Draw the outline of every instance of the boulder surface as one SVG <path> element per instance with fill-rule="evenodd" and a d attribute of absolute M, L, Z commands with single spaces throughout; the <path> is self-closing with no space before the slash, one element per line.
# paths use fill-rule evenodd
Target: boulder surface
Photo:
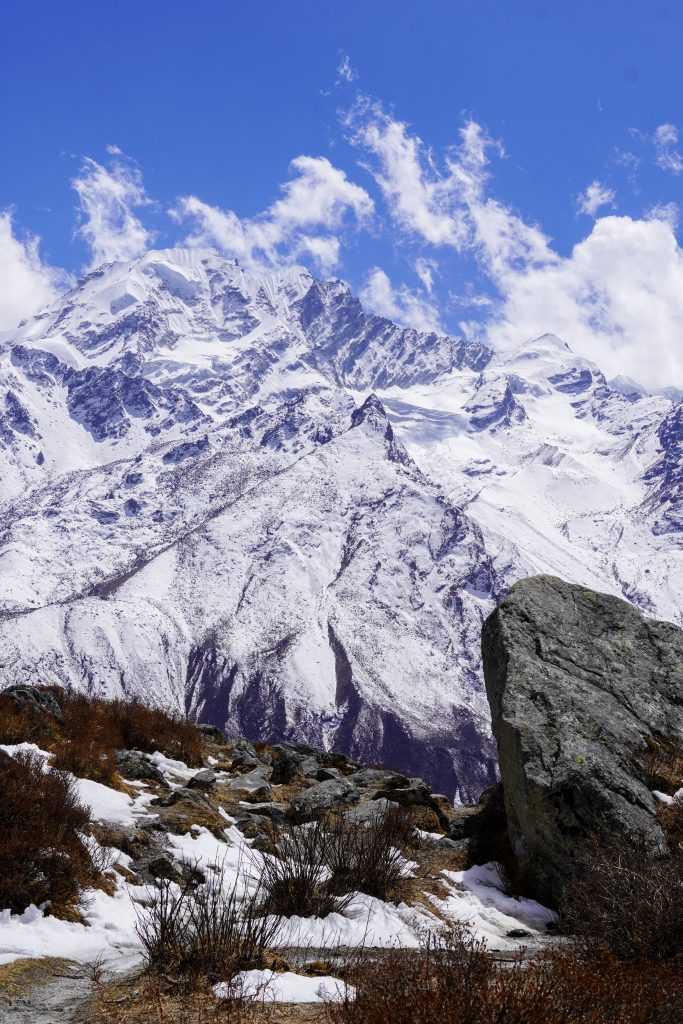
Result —
<path fill-rule="evenodd" d="M 568 874 L 580 868 L 589 834 L 644 838 L 653 850 L 666 844 L 656 817 L 656 802 L 648 785 L 647 743 L 683 735 L 683 630 L 670 623 L 645 618 L 628 602 L 547 576 L 540 576 L 520 581 L 484 623 L 482 635 L 483 666 L 499 760 L 510 839 L 532 892 L 543 900 L 558 900 Z"/>

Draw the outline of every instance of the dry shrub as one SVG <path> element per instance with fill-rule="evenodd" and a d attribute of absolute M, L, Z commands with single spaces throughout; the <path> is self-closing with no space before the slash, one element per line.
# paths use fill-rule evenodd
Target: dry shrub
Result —
<path fill-rule="evenodd" d="M 398 898 L 404 878 L 404 856 L 417 849 L 419 843 L 409 817 L 403 808 L 393 807 L 383 813 L 379 808 L 373 820 L 364 823 L 331 814 L 309 823 L 285 827 L 272 837 L 269 846 L 272 853 L 265 858 L 262 879 L 264 912 L 281 916 L 324 917 L 331 913 L 343 911 L 356 891 L 384 900 Z"/>
<path fill-rule="evenodd" d="M 12 698 L 0 693 L 0 744 L 17 744 L 23 742 L 34 742 L 40 744 L 56 734 L 56 723 L 48 716 L 37 709 L 17 704 Z"/>
<path fill-rule="evenodd" d="M 546 953 L 525 964 L 518 962 L 511 965 L 497 963 L 464 927 L 456 927 L 439 937 L 428 939 L 419 951 L 392 950 L 385 957 L 373 959 L 365 953 L 351 969 L 348 980 L 356 989 L 356 998 L 326 1007 L 330 1024 L 517 1024 L 659 1024 L 680 1024 L 683 993 L 683 976 L 662 966 L 623 964 L 606 951 L 598 951 L 590 961 L 568 953 Z"/>
<path fill-rule="evenodd" d="M 638 843 L 615 837 L 588 840 L 582 871 L 567 885 L 560 908 L 563 927 L 574 935 L 581 946 L 589 950 L 604 947 L 619 959 L 628 962 L 649 961 L 655 963 L 672 962 L 683 955 L 683 856 L 678 850 L 656 857 L 643 837 Z"/>
<path fill-rule="evenodd" d="M 13 758 L 0 752 L 0 786 L 3 796 L 0 806 L 0 909 L 8 908 L 18 914 L 32 903 L 38 905 L 48 902 L 53 913 L 62 913 L 77 900 L 84 887 L 92 882 L 96 873 L 89 850 L 81 834 L 89 819 L 89 809 L 80 803 L 71 778 L 61 771 L 44 771 L 44 758 L 32 752 L 20 752 Z"/>
<path fill-rule="evenodd" d="M 404 853 L 408 855 L 416 850 L 418 842 L 410 817 L 403 808 L 395 806 L 376 815 L 371 822 L 365 824 L 341 818 L 330 827 L 325 853 L 325 859 L 331 871 L 330 885 L 333 891 L 340 893 L 361 892 L 385 901 L 398 898 L 404 877 Z"/>
<path fill-rule="evenodd" d="M 305 824 L 284 827 L 280 831 L 274 844 L 275 854 L 264 856 L 261 878 L 262 895 L 261 910 L 264 914 L 270 914 L 282 917 L 324 917 L 334 912 L 341 912 L 350 900 L 349 896 L 341 896 L 334 884 L 327 862 L 331 839 L 327 821 L 322 819 Z"/>
<path fill-rule="evenodd" d="M 208 875 L 204 881 L 197 881 L 197 871 L 191 871 L 188 880 L 180 885 L 164 879 L 159 880 L 152 891 L 150 903 L 140 908 L 136 928 L 143 947 L 146 966 L 153 973 L 178 978 L 185 989 L 192 990 L 217 981 L 229 981 L 240 971 L 264 966 L 264 956 L 279 923 L 258 913 L 259 898 L 250 896 L 244 900 L 238 895 L 239 879 L 228 887 L 224 869 Z"/>
<path fill-rule="evenodd" d="M 683 742 L 677 737 L 668 737 L 664 738 L 647 738 L 644 759 L 648 785 L 650 789 L 660 791 L 672 796 L 683 784 Z"/>
<path fill-rule="evenodd" d="M 30 739 L 55 754 L 53 765 L 79 777 L 92 779 L 106 785 L 115 785 L 117 780 L 115 754 L 118 749 L 135 749 L 148 753 L 159 750 L 171 757 L 195 766 L 203 764 L 202 734 L 195 726 L 178 716 L 147 706 L 136 700 L 129 701 L 92 698 L 73 690 L 52 686 L 44 688 L 54 695 L 62 710 L 64 722 L 58 723 L 46 713 L 28 708 L 17 707 L 11 699 L 0 696 L 0 743 L 17 743 Z"/>

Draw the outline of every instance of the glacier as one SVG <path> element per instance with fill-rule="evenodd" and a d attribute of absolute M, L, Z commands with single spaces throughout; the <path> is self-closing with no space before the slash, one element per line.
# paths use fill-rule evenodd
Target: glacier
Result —
<path fill-rule="evenodd" d="M 516 579 L 543 571 L 625 597 L 649 614 L 683 624 L 683 404 L 677 391 L 656 395 L 607 381 L 598 367 L 545 334 L 503 354 L 464 339 L 406 329 L 365 311 L 343 282 L 317 280 L 299 266 L 267 274 L 250 273 L 212 250 L 178 247 L 95 269 L 47 309 L 0 337 L 0 684 L 57 682 L 107 696 L 134 695 L 256 739 L 297 738 L 422 776 L 457 801 L 470 801 L 497 777 L 479 654 L 480 622 Z"/>

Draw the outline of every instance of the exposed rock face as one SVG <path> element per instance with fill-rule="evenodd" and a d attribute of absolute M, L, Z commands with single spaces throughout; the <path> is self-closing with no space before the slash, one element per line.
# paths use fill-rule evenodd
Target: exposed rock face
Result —
<path fill-rule="evenodd" d="M 543 899 L 557 899 L 565 876 L 580 862 L 585 837 L 592 832 L 615 832 L 631 836 L 644 835 L 653 847 L 665 841 L 655 817 L 655 801 L 646 781 L 645 740 L 683 735 L 683 631 L 669 623 L 646 619 L 627 602 L 543 575 L 518 582 L 484 624 L 482 638 L 483 665 L 504 790 L 510 840 L 537 895 Z"/>

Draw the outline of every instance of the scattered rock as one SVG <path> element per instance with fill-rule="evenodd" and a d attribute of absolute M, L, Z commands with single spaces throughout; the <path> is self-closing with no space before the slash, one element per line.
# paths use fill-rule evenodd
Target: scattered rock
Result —
<path fill-rule="evenodd" d="M 355 772 L 349 779 L 355 787 L 363 789 L 386 790 L 406 787 L 408 784 L 408 778 L 397 772 L 385 769 L 381 769 L 368 767 Z"/>
<path fill-rule="evenodd" d="M 304 822 L 313 820 L 325 812 L 357 802 L 360 798 L 358 792 L 352 784 L 345 779 L 333 779 L 317 783 L 310 788 L 300 793 L 291 800 L 292 813 L 296 820 Z"/>
<path fill-rule="evenodd" d="M 47 714 L 61 724 L 64 720 L 62 711 L 58 702 L 52 693 L 27 684 L 14 684 L 2 690 L 2 695 L 11 698 L 18 708 L 30 710 L 39 713 Z"/>
<path fill-rule="evenodd" d="M 271 801 L 275 793 L 268 779 L 268 769 L 261 765 L 258 767 L 229 781 L 226 788 L 232 792 L 233 799 L 242 799 L 257 802 Z"/>
<path fill-rule="evenodd" d="M 227 744 L 226 736 L 220 728 L 214 725 L 205 723 L 197 723 L 197 729 L 208 739 L 210 739 L 219 744 Z"/>
<path fill-rule="evenodd" d="M 446 830 L 449 826 L 449 816 L 441 802 L 443 798 L 433 795 L 426 784 L 421 779 L 410 779 L 408 786 L 404 787 L 389 788 L 376 791 L 374 799 L 386 799 L 404 807 L 426 807 L 435 814 L 440 826 Z"/>
<path fill-rule="evenodd" d="M 159 769 L 149 761 L 145 755 L 139 751 L 127 750 L 118 750 L 115 756 L 115 761 L 119 772 L 125 779 L 152 781 L 164 789 L 170 789 L 169 784 Z"/>
<path fill-rule="evenodd" d="M 655 815 L 655 801 L 649 788 L 643 752 L 645 741 L 683 733 L 683 632 L 674 625 L 645 618 L 630 603 L 543 575 L 518 583 L 483 625 L 482 644 L 484 671 L 503 784 L 510 839 L 532 891 L 540 900 L 557 900 L 567 876 L 581 865 L 586 836 L 592 833 L 644 838 L 653 851 L 664 846 L 664 837 Z"/>
<path fill-rule="evenodd" d="M 187 788 L 191 790 L 210 790 L 215 787 L 217 780 L 216 772 L 209 768 L 206 768 L 195 774 L 187 783 Z"/>

